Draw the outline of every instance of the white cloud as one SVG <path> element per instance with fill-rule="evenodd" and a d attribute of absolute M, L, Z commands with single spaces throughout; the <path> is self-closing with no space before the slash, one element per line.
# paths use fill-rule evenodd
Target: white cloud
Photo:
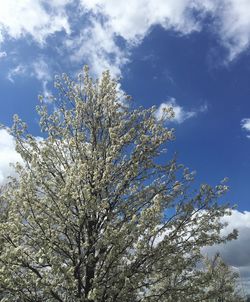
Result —
<path fill-rule="evenodd" d="M 179 124 L 183 123 L 184 121 L 197 115 L 198 112 L 200 112 L 200 110 L 194 111 L 187 111 L 181 106 L 177 104 L 175 99 L 173 98 L 172 97 L 169 101 L 165 102 L 162 103 L 158 108 L 155 113 L 157 119 L 161 119 L 164 113 L 164 110 L 167 108 L 172 108 L 174 115 L 174 117 L 170 120 Z"/>
<path fill-rule="evenodd" d="M 200 31 L 208 23 L 202 23 L 206 16 L 211 15 L 210 31 L 214 32 L 216 36 L 229 52 L 228 59 L 233 60 L 240 53 L 248 48 L 250 41 L 250 0 L 194 0 L 190 1 L 182 0 L 129 0 L 118 3 L 114 0 L 80 0 L 81 6 L 76 10 L 76 3 L 72 0 L 26 0 L 20 1 L 10 0 L 0 2 L 0 42 L 4 41 L 7 36 L 15 39 L 30 37 L 42 45 L 46 45 L 46 38 L 59 31 L 64 31 L 65 49 L 71 59 L 79 64 L 88 63 L 95 74 L 99 75 L 105 69 L 110 69 L 113 75 L 120 76 L 124 66 L 130 59 L 131 49 L 139 45 L 156 24 L 167 30 L 173 30 L 183 35 L 189 34 L 195 31 Z M 75 20 L 84 20 L 84 22 L 79 21 L 77 30 L 73 26 Z M 117 37 L 123 38 L 122 46 L 117 41 Z M 74 4 L 74 10 L 67 7 Z M 61 49 L 55 42 L 55 48 Z M 71 26 L 74 31 L 72 36 Z"/>
<path fill-rule="evenodd" d="M 43 91 L 43 95 L 48 99 L 53 94 L 49 91 L 48 86 L 49 82 L 52 80 L 51 71 L 49 67 L 44 58 L 40 57 L 41 58 L 38 58 L 33 62 L 28 65 L 26 65 L 20 64 L 15 67 L 10 69 L 7 75 L 7 79 L 13 83 L 15 82 L 15 77 L 20 76 L 34 77 L 35 78 L 39 81 L 41 82 L 42 89 Z"/>
<path fill-rule="evenodd" d="M 69 46 L 74 45 L 75 50 L 71 58 L 79 61 L 87 58 L 95 74 L 99 75 L 105 69 L 110 69 L 112 74 L 116 76 L 121 74 L 121 69 L 129 60 L 130 54 L 129 50 L 141 43 L 144 38 L 149 32 L 153 25 L 159 24 L 166 29 L 173 29 L 183 34 L 187 34 L 200 28 L 199 23 L 193 18 L 189 17 L 190 8 L 185 0 L 168 0 L 170 1 L 160 0 L 157 1 L 151 0 L 146 1 L 142 0 L 130 0 L 118 3 L 114 0 L 109 1 L 101 0 L 82 0 L 81 3 L 84 11 L 88 11 L 94 14 L 91 25 L 82 31 L 81 35 L 66 43 Z M 122 37 L 126 43 L 126 47 L 118 47 L 116 40 L 118 36 Z"/>
<path fill-rule="evenodd" d="M 2 52 L 0 52 L 0 59 L 6 57 L 7 55 L 8 54 L 4 51 Z"/>
<path fill-rule="evenodd" d="M 96 76 L 100 76 L 100 75 L 104 70 L 109 69 L 113 76 L 120 76 L 121 68 L 128 60 L 127 57 L 127 51 L 119 48 L 115 42 L 115 36 L 113 30 L 107 25 L 102 25 L 97 21 L 92 20 L 91 26 L 86 28 L 82 31 L 81 31 L 80 35 L 73 39 L 69 39 L 65 41 L 66 47 L 72 51 L 71 60 L 79 62 L 85 61 L 91 66 L 91 70 Z"/>
<path fill-rule="evenodd" d="M 242 128 L 248 131 L 250 131 L 250 118 L 244 118 L 246 119 L 242 119 L 241 124 Z"/>
<path fill-rule="evenodd" d="M 75 0 L 43 0 L 43 2 L 49 5 L 51 5 L 51 7 L 56 7 L 54 8 L 63 7 L 73 2 Z"/>
<path fill-rule="evenodd" d="M 10 164 L 11 163 L 21 162 L 22 161 L 20 156 L 15 150 L 15 145 L 14 138 L 4 129 L 0 129 L 0 185 L 3 185 L 6 180 L 8 176 L 12 175 L 13 176 L 14 175 L 14 171 Z"/>
<path fill-rule="evenodd" d="M 211 28 L 216 35 L 217 35 L 220 42 L 228 51 L 228 56 L 226 60 L 230 61 L 234 60 L 237 56 L 248 48 L 250 44 L 250 0 L 196 0 L 196 9 L 201 12 L 205 15 L 211 15 L 213 18 L 213 22 Z"/>
<path fill-rule="evenodd" d="M 6 1 L 1 1 L 0 6 L 0 34 L 2 42 L 6 36 L 16 39 L 29 35 L 35 40 L 40 43 L 43 44 L 48 36 L 58 31 L 64 31 L 69 34 L 70 32 L 70 27 L 63 6 L 59 5 L 60 1 L 45 1 L 39 0 L 35 1 L 31 0 L 23 0 L 21 1 L 10 0 Z M 44 4 L 48 5 L 49 9 L 46 11 Z M 64 5 L 70 1 L 63 1 Z M 57 4 L 56 9 L 54 9 Z"/>
<path fill-rule="evenodd" d="M 44 100 L 48 102 L 50 102 L 50 97 L 52 96 L 52 92 L 48 89 L 48 85 L 49 83 L 52 79 L 51 72 L 48 65 L 43 58 L 39 58 L 34 62 L 33 63 L 31 67 L 32 71 L 32 75 L 34 75 L 40 82 L 41 80 L 42 88 L 43 92 L 42 93 L 45 99 Z"/>
<path fill-rule="evenodd" d="M 32 65 L 34 72 L 34 74 L 37 79 L 42 81 L 46 81 L 51 80 L 51 75 L 48 64 L 46 63 L 44 59 L 40 58 L 39 59 L 35 61 Z"/>
<path fill-rule="evenodd" d="M 146 1 L 142 0 L 133 1 L 135 0 L 129 0 L 121 2 L 117 6 L 117 1 L 113 0 L 108 1 L 102 0 L 82 0 L 81 3 L 86 8 L 97 14 L 105 15 L 108 19 L 109 24 L 115 34 L 120 35 L 129 42 L 137 44 L 142 39 L 143 39 L 153 25 L 159 24 L 167 29 L 172 28 L 183 33 L 190 33 L 191 31 L 199 29 L 199 24 L 195 19 L 188 15 L 188 11 L 193 7 L 192 1 L 188 3 L 186 0 L 157 0 L 159 1 L 151 0 Z"/>
<path fill-rule="evenodd" d="M 23 75 L 26 73 L 27 69 L 24 65 L 20 64 L 15 67 L 9 70 L 9 71 L 7 75 L 7 79 L 13 83 L 15 82 L 14 79 L 16 76 Z"/>
<path fill-rule="evenodd" d="M 250 0 L 224 0 L 223 3 L 224 3 L 223 8 L 217 11 L 217 15 L 220 21 L 220 37 L 223 43 L 229 50 L 229 59 L 231 60 L 235 58 L 240 53 L 248 48 L 250 43 Z"/>
<path fill-rule="evenodd" d="M 227 264 L 232 266 L 236 268 L 240 273 L 242 279 L 242 283 L 248 287 L 248 291 L 250 294 L 250 243 L 250 212 L 248 211 L 241 212 L 237 210 L 233 210 L 231 216 L 225 216 L 222 220 L 222 222 L 227 222 L 228 226 L 223 229 L 222 234 L 227 234 L 234 229 L 238 229 L 239 234 L 237 239 L 229 242 L 225 244 L 217 245 L 209 247 L 203 249 L 203 253 L 207 254 L 210 256 L 214 255 L 216 252 L 220 252 L 222 258 Z"/>
<path fill-rule="evenodd" d="M 146 0 L 129 0 L 119 3 L 119 6 L 115 0 L 81 0 L 82 7 L 95 15 L 96 21 L 104 28 L 108 38 L 114 43 L 116 35 L 122 37 L 127 43 L 128 48 L 134 47 L 142 42 L 144 38 L 150 31 L 154 25 L 159 25 L 167 30 L 171 29 L 182 34 L 189 34 L 194 31 L 200 31 L 204 25 L 202 22 L 208 15 L 212 16 L 212 20 L 211 29 L 222 45 L 228 49 L 228 57 L 226 59 L 230 61 L 237 57 L 237 55 L 248 48 L 250 41 L 250 0 L 195 0 L 191 1 L 181 0 Z M 103 67 L 110 66 L 113 68 L 115 66 L 104 60 L 100 54 L 100 46 L 92 51 L 92 56 L 96 61 L 98 66 L 102 69 L 100 62 L 106 62 Z M 119 58 L 123 57 L 115 67 L 119 71 L 129 57 L 128 52 L 127 53 L 120 49 Z M 94 39 L 99 36 L 93 34 Z M 90 26 L 89 31 L 93 31 Z M 111 53 L 107 49 L 107 54 Z M 195 10 L 198 14 L 194 14 Z M 102 18 L 98 18 L 101 14 Z"/>
<path fill-rule="evenodd" d="M 249 139 L 250 137 L 250 118 L 245 118 L 241 120 L 241 125 L 242 129 L 246 131 L 248 133 L 249 133 L 247 136 Z"/>

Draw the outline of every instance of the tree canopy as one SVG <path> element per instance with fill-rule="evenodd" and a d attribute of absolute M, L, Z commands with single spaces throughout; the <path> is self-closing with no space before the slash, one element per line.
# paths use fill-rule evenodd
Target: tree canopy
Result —
<path fill-rule="evenodd" d="M 41 105 L 37 107 L 43 138 L 39 139 L 28 133 L 26 125 L 16 115 L 10 132 L 16 138 L 16 148 L 24 162 L 16 164 L 17 177 L 10 180 L 1 192 L 0 253 L 0 301 L 116 302 L 148 302 L 205 301 L 219 294 L 214 286 L 215 276 L 209 269 L 202 269 L 204 260 L 201 251 L 202 247 L 224 242 L 236 237 L 236 231 L 223 237 L 220 232 L 223 227 L 220 218 L 231 211 L 228 205 L 222 205 L 218 200 L 228 187 L 223 183 L 215 187 L 204 184 L 196 191 L 192 189 L 193 175 L 173 158 L 167 159 L 166 149 L 174 138 L 174 130 L 167 127 L 166 121 L 172 114 L 171 108 L 167 109 L 160 120 L 156 118 L 156 109 L 131 108 L 126 97 L 119 92 L 116 81 L 111 78 L 109 72 L 104 72 L 100 80 L 92 80 L 86 67 L 84 71 L 75 82 L 66 75 L 56 78 L 55 86 L 58 90 L 58 95 L 52 99 L 53 107 L 41 98 Z M 233 288 L 224 287 L 224 292 L 233 293 Z"/>

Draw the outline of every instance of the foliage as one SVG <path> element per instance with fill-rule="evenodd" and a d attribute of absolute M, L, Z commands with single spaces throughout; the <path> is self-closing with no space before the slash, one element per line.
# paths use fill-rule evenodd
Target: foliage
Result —
<path fill-rule="evenodd" d="M 10 181 L 1 193 L 2 217 L 0 227 L 0 290 L 3 301 L 57 301 L 116 302 L 193 301 L 194 292 L 201 302 L 207 297 L 203 289 L 211 273 L 197 269 L 197 263 L 202 262 L 201 247 L 224 242 L 235 237 L 236 232 L 221 238 L 220 231 L 224 225 L 219 222 L 221 217 L 231 212 L 227 205 L 218 204 L 218 199 L 228 188 L 223 184 L 214 187 L 204 184 L 195 192 L 190 190 L 194 175 L 176 163 L 175 158 L 165 161 L 166 146 L 175 138 L 173 130 L 167 128 L 164 119 L 156 120 L 155 109 L 131 109 L 125 96 L 121 96 L 117 88 L 117 82 L 111 78 L 108 72 L 104 72 L 101 80 L 93 81 L 86 67 L 84 72 L 75 83 L 66 74 L 57 79 L 55 84 L 59 91 L 58 97 L 53 99 L 55 110 L 51 113 L 42 98 L 38 110 L 41 128 L 45 138 L 40 140 L 26 132 L 26 125 L 16 115 L 11 132 L 16 138 L 16 148 L 22 157 L 23 164 L 16 164 L 17 178 Z M 166 116 L 173 114 L 170 109 L 165 112 Z"/>

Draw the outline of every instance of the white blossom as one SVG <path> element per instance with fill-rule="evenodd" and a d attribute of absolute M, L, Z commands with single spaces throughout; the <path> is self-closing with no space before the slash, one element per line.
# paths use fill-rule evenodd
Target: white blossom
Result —
<path fill-rule="evenodd" d="M 204 184 L 195 195 L 190 188 L 194 176 L 186 168 L 180 176 L 181 167 L 174 158 L 164 162 L 159 158 L 173 139 L 173 129 L 166 128 L 164 120 L 155 120 L 155 109 L 131 109 L 119 100 L 116 81 L 106 71 L 99 81 L 92 81 L 86 67 L 84 73 L 75 83 L 66 75 L 56 79 L 55 87 L 59 88 L 59 96 L 53 98 L 58 108 L 51 114 L 41 98 L 41 105 L 38 109 L 44 139 L 39 141 L 26 133 L 26 126 L 16 115 L 12 131 L 16 139 L 17 151 L 23 159 L 23 165 L 17 167 L 18 178 L 1 190 L 0 203 L 0 301 L 116 302 L 155 302 L 202 301 L 207 299 L 208 290 L 214 298 L 219 292 L 214 285 L 215 276 L 208 270 L 198 270 L 197 265 L 203 258 L 200 249 L 205 246 L 224 242 L 235 237 L 236 233 L 221 237 L 220 231 L 223 226 L 219 219 L 231 210 L 217 201 L 227 188 L 223 183 L 214 188 Z M 233 293 L 233 288 L 224 287 L 225 293 Z M 172 110 L 165 112 L 171 115 Z"/>

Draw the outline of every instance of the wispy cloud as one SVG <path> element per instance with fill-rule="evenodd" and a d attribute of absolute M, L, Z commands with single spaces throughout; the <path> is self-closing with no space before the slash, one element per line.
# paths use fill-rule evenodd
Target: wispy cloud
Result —
<path fill-rule="evenodd" d="M 22 38 L 28 35 L 32 37 L 36 42 L 43 44 L 48 36 L 58 31 L 64 31 L 69 34 L 70 32 L 70 28 L 64 6 L 70 1 L 63 1 L 64 5 L 60 5 L 60 1 L 43 1 L 39 0 L 37 1 L 29 0 L 21 1 L 10 0 L 6 1 L 1 1 L 0 8 L 0 31 L 2 34 L 2 41 L 7 36 L 16 39 Z M 46 11 L 44 3 L 49 8 Z"/>
<path fill-rule="evenodd" d="M 39 59 L 32 63 L 31 67 L 32 71 L 31 74 L 35 76 L 39 81 L 41 81 L 42 88 L 42 92 L 45 99 L 44 100 L 48 102 L 50 102 L 50 98 L 52 94 L 52 93 L 48 88 L 48 86 L 50 82 L 52 79 L 51 71 L 48 65 L 43 58 L 39 58 Z"/>
<path fill-rule="evenodd" d="M 187 10 L 191 9 L 193 5 L 189 6 L 185 0 L 171 0 L 167 1 L 163 0 L 156 1 L 152 0 L 136 0 L 138 1 L 130 0 L 118 4 L 120 5 L 116 5 L 116 1 L 112 0 L 111 1 L 99 0 L 82 0 L 81 2 L 83 7 L 88 9 L 97 14 L 101 14 L 107 17 L 107 21 L 115 34 L 123 37 L 124 39 L 133 44 L 138 44 L 145 36 L 153 25 L 161 25 L 167 29 L 172 28 L 183 33 L 188 33 L 199 29 L 199 24 L 194 18 L 186 16 Z"/>
<path fill-rule="evenodd" d="M 18 39 L 32 39 L 42 47 L 47 47 L 47 38 L 53 36 L 54 49 L 65 52 L 64 60 L 70 60 L 79 64 L 88 63 L 95 74 L 99 75 L 105 69 L 109 69 L 114 76 L 121 76 L 124 67 L 131 59 L 132 50 L 139 45 L 150 32 L 154 26 L 158 25 L 167 30 L 172 30 L 183 35 L 188 35 L 195 31 L 201 31 L 207 23 L 203 22 L 207 16 L 212 16 L 211 20 L 210 29 L 218 40 L 228 51 L 228 61 L 233 60 L 242 52 L 248 49 L 250 42 L 250 2 L 246 0 L 223 0 L 219 1 L 209 0 L 196 0 L 192 1 L 180 0 L 128 0 L 119 4 L 114 0 L 81 0 L 77 2 L 70 0 L 40 0 L 34 1 L 30 0 L 20 1 L 10 0 L 0 2 L 0 43 L 4 44 L 5 38 Z M 57 44 L 56 36 L 58 32 L 62 33 L 64 42 L 62 48 L 62 40 Z M 77 19 L 77 29 L 75 23 Z"/>
<path fill-rule="evenodd" d="M 0 185 L 4 184 L 4 182 L 6 182 L 8 176 L 13 176 L 14 174 L 14 170 L 10 165 L 10 163 L 22 162 L 21 157 L 15 150 L 15 145 L 14 138 L 4 129 L 0 129 Z"/>
<path fill-rule="evenodd" d="M 24 75 L 26 73 L 27 69 L 24 65 L 20 64 L 15 67 L 9 70 L 8 74 L 7 75 L 7 79 L 13 83 L 15 82 L 14 78 L 17 76 Z"/>
<path fill-rule="evenodd" d="M 194 2 L 198 11 L 202 12 L 204 16 L 209 15 L 213 17 L 213 21 L 210 28 L 214 33 L 217 37 L 219 41 L 228 51 L 228 56 L 224 59 L 228 62 L 232 61 L 240 54 L 244 51 L 248 49 L 250 45 L 250 2 L 247 0 L 223 0 L 219 1 L 209 0 L 196 0 Z"/>
<path fill-rule="evenodd" d="M 4 51 L 2 52 L 0 52 L 0 59 L 6 57 L 7 55 L 8 54 Z"/>
<path fill-rule="evenodd" d="M 76 62 L 80 62 L 84 61 L 91 65 L 92 72 L 98 77 L 104 70 L 109 69 L 113 76 L 120 76 L 122 67 L 128 60 L 128 51 L 119 47 L 115 41 L 115 35 L 113 31 L 108 24 L 103 25 L 96 20 L 91 19 L 91 26 L 84 29 L 80 32 L 79 36 L 66 40 L 65 43 L 66 47 L 71 51 L 70 59 Z"/>
<path fill-rule="evenodd" d="M 105 29 L 108 39 L 112 40 L 114 44 L 117 36 L 121 37 L 126 41 L 126 45 L 128 49 L 138 46 L 150 32 L 154 25 L 159 25 L 167 30 L 172 30 L 178 32 L 183 35 L 189 34 L 195 31 L 201 31 L 206 23 L 202 23 L 208 15 L 212 17 L 212 23 L 210 28 L 214 35 L 219 41 L 228 51 L 228 56 L 225 60 L 230 61 L 236 58 L 240 53 L 248 48 L 250 41 L 250 2 L 247 0 L 224 0 L 220 1 L 208 0 L 196 0 L 192 1 L 178 0 L 171 0 L 167 1 L 163 0 L 156 1 L 152 0 L 136 0 L 129 0 L 118 5 L 114 0 L 109 1 L 103 0 L 81 0 L 82 7 L 86 10 L 90 11 L 95 17 L 100 26 Z M 119 62 L 116 67 L 119 71 L 129 58 L 129 52 L 125 52 L 123 47 L 119 52 L 119 58 L 124 57 Z M 98 59 L 100 57 L 99 52 L 100 47 L 96 47 L 94 53 Z M 197 14 L 193 14 L 194 11 L 198 12 L 199 18 L 196 18 Z M 92 36 L 95 38 L 99 39 L 97 34 Z M 92 31 L 91 26 L 88 30 Z M 107 48 L 107 53 L 110 53 Z"/>
<path fill-rule="evenodd" d="M 226 234 L 231 233 L 233 229 L 237 229 L 239 233 L 238 238 L 226 244 L 222 244 L 204 248 L 203 253 L 211 256 L 218 252 L 221 254 L 223 260 L 228 264 L 236 268 L 240 273 L 242 280 L 243 285 L 245 285 L 245 289 L 250 293 L 250 260 L 249 256 L 250 252 L 250 247 L 249 243 L 250 239 L 250 212 L 248 211 L 241 212 L 237 210 L 233 210 L 231 216 L 226 216 L 222 218 L 222 222 L 227 222 L 228 226 L 224 228 L 222 234 Z"/>
<path fill-rule="evenodd" d="M 250 118 L 245 118 L 241 120 L 241 126 L 243 130 L 247 132 L 247 138 L 250 138 Z"/>
<path fill-rule="evenodd" d="M 45 59 L 39 58 L 39 59 L 32 63 L 32 64 L 34 75 L 38 80 L 45 81 L 51 80 L 51 72 L 50 72 L 48 64 L 45 61 Z"/>
<path fill-rule="evenodd" d="M 130 59 L 130 50 L 139 45 L 150 31 L 153 25 L 160 25 L 166 29 L 173 29 L 183 34 L 187 34 L 193 31 L 199 30 L 200 26 L 196 20 L 186 17 L 186 12 L 188 8 L 185 0 L 173 1 L 175 0 L 167 1 L 161 0 L 156 2 L 152 0 L 145 1 L 141 0 L 134 1 L 130 0 L 118 4 L 114 1 L 94 0 L 82 0 L 81 3 L 83 9 L 91 13 L 92 19 L 91 25 L 81 33 L 80 37 L 75 37 L 71 44 L 76 45 L 80 42 L 81 48 L 77 47 L 77 52 L 74 52 L 71 58 L 76 59 L 88 58 L 96 74 L 98 74 L 106 68 L 110 69 L 112 74 L 116 75 L 121 75 L 122 68 Z M 122 47 L 117 44 L 117 37 L 121 37 L 125 43 Z"/>
<path fill-rule="evenodd" d="M 198 109 L 189 111 L 185 109 L 182 106 L 178 105 L 175 99 L 176 98 L 171 98 L 167 101 L 162 103 L 158 108 L 155 113 L 157 119 L 161 119 L 163 117 L 164 111 L 168 108 L 172 108 L 174 115 L 172 119 L 169 120 L 171 121 L 180 124 L 189 119 L 193 117 L 197 116 L 197 114 L 201 112 L 205 112 L 207 110 L 207 106 L 205 105 L 204 105 L 199 108 Z"/>
<path fill-rule="evenodd" d="M 50 97 L 52 94 L 50 90 L 48 88 L 49 85 L 52 80 L 52 73 L 49 67 L 44 58 L 40 57 L 37 58 L 37 59 L 29 64 L 23 65 L 25 64 L 19 64 L 9 70 L 7 75 L 7 79 L 13 83 L 15 83 L 15 78 L 17 77 L 24 76 L 30 78 L 36 78 L 41 84 L 42 90 L 43 96 L 44 94 L 45 100 L 49 101 Z"/>
<path fill-rule="evenodd" d="M 220 38 L 223 44 L 229 51 L 229 55 L 228 59 L 231 60 L 235 59 L 238 55 L 248 48 L 250 44 L 250 0 L 224 0 L 222 5 L 221 9 L 216 11 L 216 15 L 220 23 L 218 24 L 219 30 Z"/>

